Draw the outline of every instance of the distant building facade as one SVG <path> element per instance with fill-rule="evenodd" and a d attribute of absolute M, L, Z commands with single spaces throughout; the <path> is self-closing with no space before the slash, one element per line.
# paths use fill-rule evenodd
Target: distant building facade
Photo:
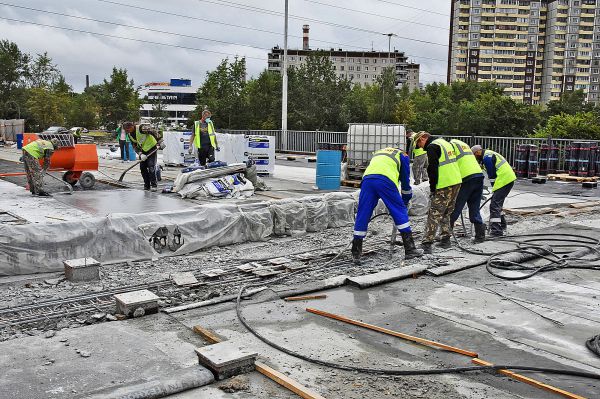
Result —
<path fill-rule="evenodd" d="M 448 82 L 463 80 L 486 81 L 495 80 L 505 91 L 506 95 L 529 104 L 543 103 L 559 99 L 562 93 L 580 89 L 584 91 L 587 101 L 597 103 L 600 99 L 600 0 L 451 0 L 452 4 L 450 28 L 450 42 L 448 72 Z"/>
<path fill-rule="evenodd" d="M 139 94 L 144 103 L 140 107 L 140 120 L 143 122 L 152 122 L 153 110 L 159 108 L 166 112 L 168 124 L 186 124 L 192 113 L 196 107 L 196 94 L 198 87 L 193 85 L 190 79 L 170 79 L 170 82 L 149 82 L 140 87 Z"/>

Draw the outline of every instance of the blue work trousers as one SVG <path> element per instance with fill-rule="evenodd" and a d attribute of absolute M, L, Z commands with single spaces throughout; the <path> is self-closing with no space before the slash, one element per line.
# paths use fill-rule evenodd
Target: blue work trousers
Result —
<path fill-rule="evenodd" d="M 480 209 L 483 192 L 484 182 L 484 176 L 482 175 L 463 180 L 456 202 L 455 207 L 450 219 L 450 225 L 453 226 L 460 216 L 466 204 L 468 206 L 469 214 L 469 219 L 472 224 L 483 224 L 483 220 L 481 216 Z"/>
<path fill-rule="evenodd" d="M 362 239 L 366 236 L 369 222 L 380 198 L 388 209 L 392 217 L 397 228 L 401 232 L 411 232 L 407 209 L 401 197 L 398 187 L 388 178 L 382 175 L 368 175 L 363 178 L 361 186 L 361 191 L 359 196 L 358 209 L 355 222 L 354 231 L 354 238 Z"/>

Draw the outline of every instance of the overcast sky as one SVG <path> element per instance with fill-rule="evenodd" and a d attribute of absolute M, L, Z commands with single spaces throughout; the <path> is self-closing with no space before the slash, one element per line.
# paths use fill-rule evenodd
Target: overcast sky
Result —
<path fill-rule="evenodd" d="M 283 46 L 284 0 L 53 0 L 0 0 L 0 38 L 15 42 L 22 51 L 33 54 L 47 52 L 76 91 L 81 91 L 85 84 L 85 75 L 90 74 L 91 84 L 99 83 L 110 74 L 112 67 L 126 68 L 136 84 L 179 77 L 192 79 L 194 85 L 200 84 L 208 71 L 212 69 L 225 57 L 246 56 L 249 76 L 256 76 L 266 67 L 268 50 L 275 45 Z M 289 0 L 289 48 L 302 48 L 302 24 L 310 24 L 310 48 L 339 48 L 357 50 L 388 50 L 388 38 L 382 33 L 393 33 L 399 36 L 392 38 L 392 47 L 405 52 L 410 59 L 421 64 L 421 81 L 425 83 L 433 81 L 445 81 L 449 16 L 449 0 Z M 161 43 L 171 46 L 164 46 L 30 24 L 23 21 L 40 24 Z M 185 37 L 127 27 L 122 25 L 135 26 L 179 34 Z M 122 4 L 163 11 L 160 13 L 128 7 Z M 50 12 L 82 17 L 88 20 L 57 15 Z M 362 11 L 358 12 L 332 7 L 325 4 Z M 38 9 L 43 11 L 27 10 L 16 6 Z M 193 48 L 198 50 L 178 48 L 170 45 Z"/>

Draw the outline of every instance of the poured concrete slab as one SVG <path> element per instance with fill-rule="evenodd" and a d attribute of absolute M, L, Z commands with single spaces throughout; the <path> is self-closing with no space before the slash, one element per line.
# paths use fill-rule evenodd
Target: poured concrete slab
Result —
<path fill-rule="evenodd" d="M 57 197 L 56 199 L 65 204 L 97 216 L 105 216 L 110 214 L 123 213 L 138 214 L 152 212 L 159 212 L 189 209 L 191 204 L 174 196 L 168 196 L 158 193 L 129 189 L 123 190 L 100 191 L 88 192 L 79 192 L 74 195 Z"/>

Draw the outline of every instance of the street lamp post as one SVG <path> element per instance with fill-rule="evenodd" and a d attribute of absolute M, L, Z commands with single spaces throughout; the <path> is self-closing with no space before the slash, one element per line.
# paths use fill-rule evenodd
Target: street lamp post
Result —
<path fill-rule="evenodd" d="M 287 41 L 288 37 L 288 0 L 285 0 L 285 11 L 284 34 L 284 43 L 282 79 L 282 117 L 281 121 L 282 137 L 282 149 L 286 150 L 287 146 L 287 113 L 288 81 L 288 45 Z"/>
<path fill-rule="evenodd" d="M 381 122 L 383 123 L 385 108 L 385 85 L 384 78 L 385 68 L 382 72 L 382 109 Z M 386 36 L 388 36 L 388 64 L 391 64 L 391 39 L 393 36 L 397 36 L 396 34 L 392 33 L 387 33 Z M 392 68 L 391 65 L 390 68 Z"/>

